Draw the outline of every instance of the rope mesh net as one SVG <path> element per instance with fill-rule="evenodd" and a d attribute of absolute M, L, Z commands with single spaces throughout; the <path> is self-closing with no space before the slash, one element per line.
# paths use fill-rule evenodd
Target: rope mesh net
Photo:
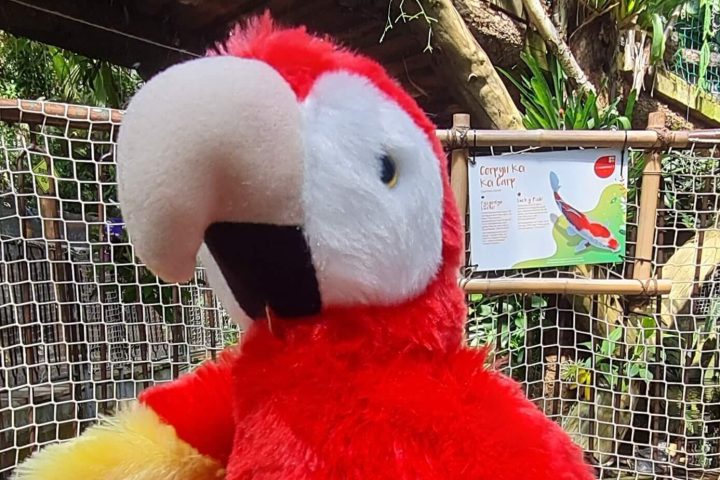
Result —
<path fill-rule="evenodd" d="M 240 339 L 239 334 L 208 287 L 203 268 L 198 268 L 191 282 L 170 285 L 159 280 L 135 259 L 116 199 L 114 148 L 119 121 L 71 123 L 59 115 L 38 122 L 0 123 L 0 479 L 8 478 L 16 465 L 40 446 L 77 436 L 101 415 L 114 413 L 120 402 L 135 398 L 142 389 L 177 377 Z M 720 353 L 717 341 L 720 306 L 720 232 L 717 228 L 720 190 L 715 145 L 700 144 L 684 151 L 665 151 L 655 250 L 656 275 L 674 280 L 673 295 L 639 301 L 612 295 L 580 296 L 556 295 L 470 295 L 467 335 L 470 346 L 492 345 L 490 364 L 517 379 L 536 405 L 565 428 L 597 467 L 598 476 L 611 478 L 698 478 L 720 468 Z M 632 278 L 638 214 L 638 187 L 644 159 L 643 152 L 630 151 L 627 250 L 624 264 L 479 273 L 467 266 L 466 277 L 521 277 Z M 472 150 L 471 155 L 501 155 L 539 149 L 492 148 Z"/>
<path fill-rule="evenodd" d="M 668 70 L 674 73 L 691 85 L 697 85 L 703 90 L 716 95 L 720 95 L 720 11 L 717 1 L 708 1 L 694 0 L 684 4 L 671 35 L 672 43 L 678 47 L 669 60 Z"/>
<path fill-rule="evenodd" d="M 39 446 L 76 436 L 100 416 L 113 413 L 121 401 L 134 398 L 145 387 L 174 378 L 238 340 L 239 334 L 221 308 L 208 286 L 202 268 L 198 268 L 192 281 L 182 285 L 163 283 L 136 260 L 124 229 L 116 195 L 114 145 L 118 124 L 111 122 L 92 122 L 80 127 L 72 123 L 52 125 L 46 117 L 42 123 L 0 124 L 0 370 L 0 479 L 8 478 L 14 466 Z"/>
<path fill-rule="evenodd" d="M 525 392 L 545 414 L 557 421 L 586 452 L 586 458 L 595 466 L 599 478 L 712 478 L 720 472 L 720 351 L 717 340 L 720 305 L 720 273 L 715 267 L 720 259 L 718 220 L 720 185 L 716 145 L 695 145 L 685 150 L 669 150 L 662 155 L 662 178 L 654 250 L 655 276 L 674 280 L 671 295 L 634 302 L 632 298 L 615 295 L 470 295 L 467 334 L 471 346 L 491 345 L 494 353 L 488 361 L 523 384 Z M 639 209 L 640 180 L 645 159 L 642 151 L 630 150 L 627 201 L 627 249 L 623 264 L 493 272 L 478 272 L 469 264 L 465 275 L 469 278 L 579 278 L 612 279 L 632 278 Z M 481 162 L 484 155 L 494 156 L 542 149 L 506 149 L 492 148 L 470 153 Z"/>

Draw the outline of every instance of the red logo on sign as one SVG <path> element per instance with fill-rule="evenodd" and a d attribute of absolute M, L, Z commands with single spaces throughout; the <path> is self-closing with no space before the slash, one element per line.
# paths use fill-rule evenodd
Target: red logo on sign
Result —
<path fill-rule="evenodd" d="M 597 159 L 594 166 L 594 170 L 597 176 L 601 178 L 606 178 L 610 177 L 613 173 L 615 169 L 616 158 L 613 154 L 613 156 L 604 156 Z"/>

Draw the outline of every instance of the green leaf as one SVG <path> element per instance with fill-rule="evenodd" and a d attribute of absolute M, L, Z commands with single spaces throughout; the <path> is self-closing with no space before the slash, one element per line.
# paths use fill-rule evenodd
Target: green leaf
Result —
<path fill-rule="evenodd" d="M 553 68 L 552 75 L 554 86 L 554 90 L 553 94 L 555 98 L 556 108 L 558 112 L 563 108 L 563 104 L 565 99 L 565 89 L 563 88 L 564 84 L 565 76 L 559 61 L 556 59 L 552 64 Z"/>
<path fill-rule="evenodd" d="M 49 193 L 50 187 L 50 181 L 48 165 L 48 161 L 42 160 L 35 163 L 32 168 L 32 171 L 35 175 L 34 179 L 38 187 L 39 193 L 44 194 Z"/>
<path fill-rule="evenodd" d="M 538 128 L 549 129 L 556 129 L 553 125 L 553 120 L 556 122 L 558 119 L 549 119 L 543 115 L 538 107 L 526 99 L 522 99 L 521 103 L 525 108 L 525 112 L 526 116 L 530 118 L 534 123 L 538 125 Z"/>
<path fill-rule="evenodd" d="M 547 301 L 544 297 L 540 296 L 534 295 L 531 300 L 531 306 L 534 308 L 542 308 L 547 306 Z"/>
<path fill-rule="evenodd" d="M 605 373 L 603 376 L 606 381 L 610 387 L 614 386 L 616 383 L 616 376 L 614 375 Z"/>
<path fill-rule="evenodd" d="M 657 325 L 655 319 L 650 316 L 643 316 L 641 322 L 642 327 L 645 329 L 655 329 Z"/>
<path fill-rule="evenodd" d="M 616 342 L 621 338 L 623 331 L 622 327 L 617 327 L 612 330 L 608 336 L 608 340 L 611 342 L 615 343 Z"/>
<path fill-rule="evenodd" d="M 58 79 L 62 79 L 66 74 L 67 68 L 67 64 L 65 60 L 61 54 L 56 54 L 52 56 L 52 63 L 55 74 Z"/>
<path fill-rule="evenodd" d="M 509 342 L 510 333 L 509 331 L 509 327 L 507 324 L 503 324 L 501 329 L 500 342 L 502 348 L 506 348 L 508 346 Z"/>
<path fill-rule="evenodd" d="M 706 78 L 711 55 L 709 42 L 704 42 L 701 49 L 700 55 L 700 59 L 698 73 L 698 77 L 701 88 L 707 87 L 706 86 L 707 81 Z"/>
<path fill-rule="evenodd" d="M 559 113 L 554 107 L 553 103 L 547 82 L 543 79 L 541 80 L 536 77 L 532 79 L 532 84 L 536 97 L 537 101 L 542 107 L 548 118 L 559 117 Z"/>
<path fill-rule="evenodd" d="M 107 103 L 107 95 L 104 84 L 103 77 L 98 73 L 93 79 L 92 83 L 94 92 L 99 103 Z"/>
<path fill-rule="evenodd" d="M 523 59 L 532 72 L 533 79 L 540 84 L 539 90 L 541 90 L 546 94 L 551 91 L 550 87 L 546 80 L 545 76 L 536 59 L 530 55 L 526 54 L 523 54 Z M 540 93 L 537 89 L 535 93 Z M 534 88 L 538 89 L 538 87 Z"/>
<path fill-rule="evenodd" d="M 637 90 L 633 89 L 628 96 L 624 113 L 624 116 L 628 118 L 629 121 L 632 122 L 634 111 L 635 106 L 638 94 Z"/>
<path fill-rule="evenodd" d="M 107 98 L 107 105 L 111 107 L 117 108 L 120 106 L 119 93 L 115 83 L 110 65 L 104 63 L 101 67 L 99 73 L 103 81 L 103 84 Z"/>
<path fill-rule="evenodd" d="M 616 120 L 620 125 L 620 128 L 624 130 L 630 130 L 632 127 L 630 121 L 627 117 L 623 116 L 619 116 Z"/>
<path fill-rule="evenodd" d="M 663 19 L 658 13 L 652 13 L 652 39 L 650 61 L 654 64 L 662 60 L 665 49 L 665 41 Z"/>
<path fill-rule="evenodd" d="M 587 98 L 585 104 L 581 110 L 575 121 L 573 128 L 576 129 L 580 129 L 587 128 L 589 118 L 593 109 L 597 110 L 596 97 L 594 93 L 590 93 Z"/>
<path fill-rule="evenodd" d="M 527 86 L 522 84 L 516 79 L 508 72 L 505 69 L 500 68 L 496 69 L 504 76 L 519 90 L 521 94 L 526 95 L 531 94 L 530 90 Z M 523 83 L 525 83 L 524 80 L 523 78 Z"/>

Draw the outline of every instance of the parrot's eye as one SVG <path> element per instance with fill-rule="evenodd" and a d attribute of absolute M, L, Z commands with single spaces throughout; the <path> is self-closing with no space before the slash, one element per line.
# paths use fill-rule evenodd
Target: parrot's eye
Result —
<path fill-rule="evenodd" d="M 395 161 L 391 157 L 387 155 L 383 155 L 381 158 L 381 173 L 380 177 L 383 183 L 385 183 L 390 189 L 396 185 L 398 178 L 397 167 Z"/>

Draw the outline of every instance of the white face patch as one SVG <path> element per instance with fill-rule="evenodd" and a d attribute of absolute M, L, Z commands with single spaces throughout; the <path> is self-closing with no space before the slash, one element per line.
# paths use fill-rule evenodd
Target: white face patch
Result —
<path fill-rule="evenodd" d="M 391 304 L 406 300 L 421 292 L 435 275 L 441 262 L 442 238 L 442 187 L 439 163 L 425 134 L 402 108 L 363 77 L 344 72 L 336 72 L 321 76 L 301 106 L 305 152 L 304 183 L 303 187 L 304 229 L 311 252 L 324 305 Z M 383 181 L 382 158 L 386 154 L 397 167 L 397 183 L 391 187 Z"/>

